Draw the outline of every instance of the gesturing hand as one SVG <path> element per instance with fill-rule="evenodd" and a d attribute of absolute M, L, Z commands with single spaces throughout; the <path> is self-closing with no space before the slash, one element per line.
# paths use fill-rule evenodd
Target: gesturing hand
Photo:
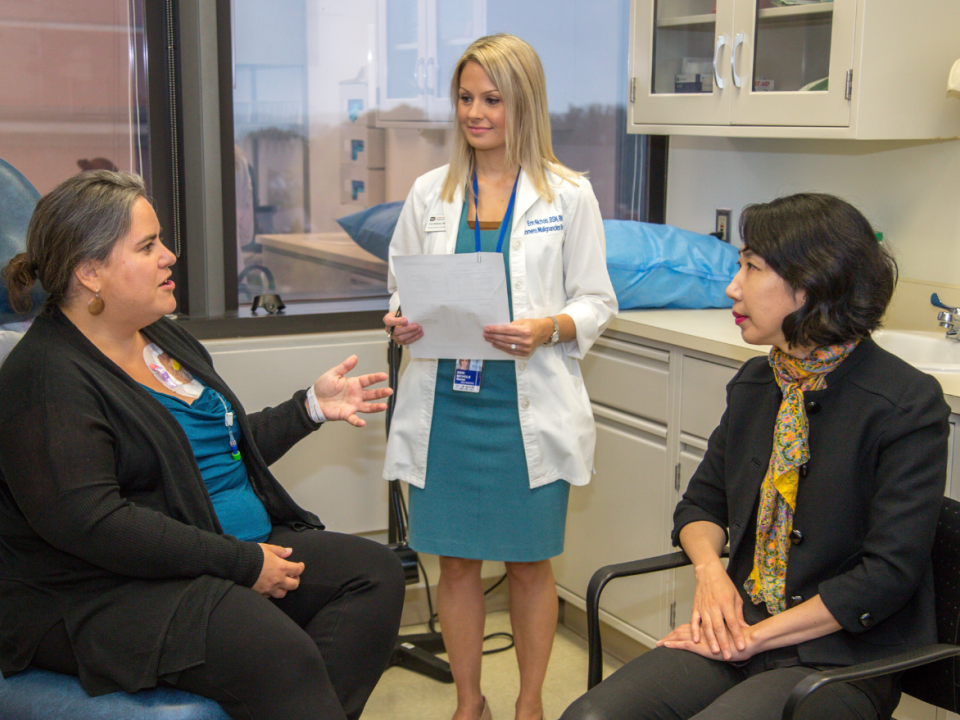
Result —
<path fill-rule="evenodd" d="M 259 543 L 264 555 L 264 561 L 259 578 L 251 589 L 267 597 L 282 598 L 290 591 L 297 589 L 300 582 L 299 578 L 305 567 L 304 563 L 295 563 L 284 560 L 292 554 L 292 549 L 264 543 Z"/>
<path fill-rule="evenodd" d="M 384 373 L 374 373 L 351 378 L 345 377 L 356 365 L 358 361 L 357 355 L 353 355 L 318 378 L 314 384 L 314 391 L 324 417 L 329 421 L 344 420 L 357 427 L 364 427 L 366 422 L 358 417 L 356 413 L 372 413 L 381 412 L 386 409 L 386 404 L 371 401 L 389 397 L 393 391 L 389 388 L 369 388 L 374 384 L 386 381 L 388 376 Z"/>

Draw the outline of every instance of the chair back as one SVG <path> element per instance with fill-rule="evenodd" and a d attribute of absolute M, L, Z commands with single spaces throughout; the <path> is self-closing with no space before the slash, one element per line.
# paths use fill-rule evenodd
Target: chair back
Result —
<path fill-rule="evenodd" d="M 960 502 L 944 497 L 942 503 L 932 554 L 934 576 L 938 643 L 957 645 L 960 638 Z M 960 712 L 960 660 L 951 658 L 906 671 L 902 678 L 903 691 L 923 701 L 954 712 Z"/>

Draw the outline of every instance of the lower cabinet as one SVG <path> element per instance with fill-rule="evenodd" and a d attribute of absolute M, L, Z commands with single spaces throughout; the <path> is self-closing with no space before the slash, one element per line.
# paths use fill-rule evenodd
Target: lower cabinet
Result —
<path fill-rule="evenodd" d="M 588 486 L 571 490 L 564 552 L 553 564 L 560 584 L 582 598 L 592 573 L 600 566 L 647 555 L 650 547 L 663 548 L 670 529 L 662 509 L 667 502 L 667 489 L 662 481 L 667 461 L 665 439 L 631 425 L 629 417 L 614 419 L 598 412 L 596 416 L 597 436 L 596 476 Z M 618 581 L 607 589 L 602 598 L 605 610 L 632 628 L 654 639 L 662 634 L 666 578 L 652 575 Z M 631 477 L 634 481 L 624 484 L 616 480 L 623 477 Z"/>

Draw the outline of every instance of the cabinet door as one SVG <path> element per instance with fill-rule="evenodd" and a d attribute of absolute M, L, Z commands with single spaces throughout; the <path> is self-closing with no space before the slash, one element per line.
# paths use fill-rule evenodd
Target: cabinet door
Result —
<path fill-rule="evenodd" d="M 477 38 L 485 35 L 485 0 L 436 0 L 431 3 L 428 19 L 429 49 L 426 65 L 425 92 L 428 118 L 433 121 L 449 121 L 452 117 L 452 105 L 450 93 L 450 85 L 455 65 L 469 45 Z"/>
<path fill-rule="evenodd" d="M 426 120 L 426 99 L 425 94 L 427 53 L 427 0 L 378 0 L 378 114 L 380 118 L 395 121 Z"/>
<path fill-rule="evenodd" d="M 661 429 L 663 437 L 631 427 L 627 416 L 622 423 L 607 418 L 613 413 L 597 407 L 596 474 L 588 486 L 571 488 L 564 553 L 553 561 L 557 584 L 583 599 L 590 577 L 600 566 L 658 555 L 666 551 L 669 541 L 665 509 L 667 502 L 665 427 Z M 624 579 L 610 585 L 601 598 L 601 608 L 646 635 L 649 642 L 662 636 L 666 621 L 667 573 L 658 573 L 642 577 Z"/>
<path fill-rule="evenodd" d="M 631 92 L 632 124 L 678 124 L 729 125 L 730 68 L 729 64 L 731 36 L 733 24 L 733 0 L 633 0 L 631 54 L 633 85 Z"/>
<path fill-rule="evenodd" d="M 665 426 L 669 418 L 670 353 L 663 350 L 602 336 L 580 364 L 586 390 L 592 402 L 620 410 L 640 418 L 648 419 Z"/>
<path fill-rule="evenodd" d="M 846 96 L 846 77 L 853 68 L 857 3 L 853 0 L 787 5 L 788 0 L 736 0 L 732 46 L 731 125 L 791 126 L 850 126 L 851 102 Z"/>

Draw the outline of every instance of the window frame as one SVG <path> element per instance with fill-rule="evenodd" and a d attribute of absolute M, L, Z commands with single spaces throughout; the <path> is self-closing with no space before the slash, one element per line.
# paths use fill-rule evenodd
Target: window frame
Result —
<path fill-rule="evenodd" d="M 158 142 L 151 143 L 153 166 L 159 178 L 161 169 L 173 180 L 167 185 L 155 181 L 155 198 L 167 238 L 173 237 L 167 228 L 176 228 L 183 239 L 177 278 L 180 321 L 199 339 L 368 330 L 382 327 L 383 310 L 322 311 L 331 301 L 291 302 L 282 313 L 271 315 L 239 308 L 237 283 L 236 212 L 233 93 L 234 83 L 232 0 L 166 0 L 153 6 L 163 6 L 167 16 L 163 32 L 174 33 L 174 42 L 149 47 L 170 47 L 173 55 L 163 63 L 150 63 L 151 130 L 156 122 Z M 627 220 L 665 221 L 667 137 L 627 135 L 626 118 L 629 64 L 625 44 L 623 65 L 618 70 L 623 120 L 618 121 L 618 156 L 624 164 L 617 168 L 617 214 Z M 624 177 L 633 185 L 633 167 L 642 164 L 641 192 L 629 192 Z M 164 87 L 166 97 L 154 105 L 154 89 Z M 168 68 L 177 68 L 172 84 Z M 154 85 L 154 72 L 161 83 Z M 629 0 L 619 0 L 627 8 Z"/>

